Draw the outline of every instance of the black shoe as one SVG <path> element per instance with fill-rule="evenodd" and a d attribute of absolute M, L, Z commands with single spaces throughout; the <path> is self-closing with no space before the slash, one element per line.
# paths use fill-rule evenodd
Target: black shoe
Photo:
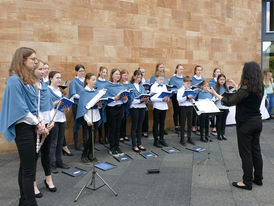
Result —
<path fill-rule="evenodd" d="M 179 128 L 175 128 L 174 132 L 177 134 L 179 133 Z"/>
<path fill-rule="evenodd" d="M 233 186 L 241 189 L 252 190 L 252 186 L 250 185 L 251 186 L 244 185 L 246 186 L 242 186 L 238 185 L 238 182 L 233 182 L 232 184 Z"/>
<path fill-rule="evenodd" d="M 56 166 L 58 168 L 67 169 L 71 168 L 69 166 L 63 163 L 57 163 Z"/>
<path fill-rule="evenodd" d="M 222 136 L 222 140 L 227 140 L 227 139 L 223 134 Z"/>
<path fill-rule="evenodd" d="M 58 172 L 57 167 L 55 166 L 51 166 L 51 171 L 53 174 L 57 174 Z"/>
<path fill-rule="evenodd" d="M 118 157 L 119 156 L 117 151 L 113 149 L 111 150 L 109 150 L 109 154 L 115 157 Z"/>
<path fill-rule="evenodd" d="M 191 140 L 193 139 L 188 139 L 187 143 L 188 142 L 190 144 L 195 145 L 195 143 Z"/>
<path fill-rule="evenodd" d="M 117 150 L 116 150 L 119 156 L 121 156 L 125 155 L 119 147 Z"/>
<path fill-rule="evenodd" d="M 75 150 L 80 151 L 81 149 L 80 143 L 75 143 L 74 146 Z"/>
<path fill-rule="evenodd" d="M 205 142 L 207 142 L 203 136 L 202 138 L 201 136 L 200 141 Z"/>
<path fill-rule="evenodd" d="M 168 145 L 165 141 L 164 139 L 160 139 L 159 142 L 160 144 L 166 147 L 168 147 Z"/>
<path fill-rule="evenodd" d="M 103 138 L 99 138 L 99 143 L 104 145 L 105 143 L 104 139 Z"/>
<path fill-rule="evenodd" d="M 217 132 L 215 131 L 211 131 L 211 133 L 213 136 L 217 136 Z"/>
<path fill-rule="evenodd" d="M 50 188 L 45 179 L 44 182 L 45 184 L 47 189 L 51 192 L 56 192 L 57 190 L 57 188 L 56 187 Z"/>
<path fill-rule="evenodd" d="M 253 180 L 253 184 L 254 183 L 259 186 L 262 186 L 263 184 L 262 180 Z"/>
<path fill-rule="evenodd" d="M 164 130 L 164 135 L 168 135 L 169 134 L 165 131 Z"/>
<path fill-rule="evenodd" d="M 82 156 L 81 159 L 82 163 L 86 164 L 90 162 L 90 161 L 86 156 Z"/>
<path fill-rule="evenodd" d="M 154 140 L 154 142 L 153 146 L 154 146 L 158 148 L 162 148 L 161 144 L 160 146 L 159 140 Z"/>
<path fill-rule="evenodd" d="M 64 156 L 73 156 L 73 154 L 71 152 L 69 153 L 63 149 L 62 148 L 62 152 Z"/>
<path fill-rule="evenodd" d="M 208 141 L 211 142 L 212 142 L 211 138 L 207 136 L 206 135 L 205 139 L 208 143 Z"/>
<path fill-rule="evenodd" d="M 183 140 L 184 141 L 180 140 L 180 144 L 183 146 L 187 145 L 185 144 L 187 143 Z"/>
<path fill-rule="evenodd" d="M 35 198 L 42 198 L 43 196 L 44 195 L 40 192 L 37 194 L 35 194 Z"/>

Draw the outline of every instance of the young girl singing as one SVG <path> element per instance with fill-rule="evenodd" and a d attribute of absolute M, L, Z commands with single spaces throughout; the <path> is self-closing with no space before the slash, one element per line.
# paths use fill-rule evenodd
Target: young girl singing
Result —
<path fill-rule="evenodd" d="M 194 69 L 194 76 L 192 76 L 192 89 L 198 89 L 197 88 L 201 89 L 201 84 L 205 79 L 202 75 L 203 69 L 201 65 L 196 65 Z M 192 131 L 195 132 L 197 132 L 195 131 L 200 129 L 199 128 L 199 122 L 197 120 L 197 116 L 195 112 L 193 113 L 192 126 Z M 197 125 L 197 129 L 196 128 L 196 123 Z M 195 90 L 197 91 L 199 90 Z"/>
<path fill-rule="evenodd" d="M 106 120 L 107 120 L 105 113 L 102 113 L 102 109 L 101 108 L 99 109 L 102 120 L 101 124 L 98 127 L 99 139 L 99 143 L 102 144 L 107 144 L 108 142 L 108 133 L 109 135 L 108 128 L 108 124 Z M 101 89 L 106 88 L 107 78 L 108 70 L 106 67 L 102 66 L 100 66 L 97 79 L 96 82 L 96 89 L 99 90 Z M 103 134 L 103 126 L 104 128 L 104 137 Z"/>
<path fill-rule="evenodd" d="M 123 112 L 121 125 L 120 140 L 121 142 L 126 141 L 130 140 L 129 139 L 126 134 L 126 130 L 127 120 L 130 114 L 129 106 L 130 106 L 128 101 L 127 103 L 123 104 Z M 121 82 L 124 86 L 124 89 L 130 89 L 130 85 L 128 80 L 128 76 L 129 74 L 127 70 L 122 70 L 121 73 Z"/>
<path fill-rule="evenodd" d="M 217 139 L 220 140 L 227 140 L 226 136 L 225 138 L 225 133 L 226 119 L 229 112 L 229 107 L 222 105 L 221 101 L 220 100 L 216 102 L 216 106 L 218 107 L 221 112 L 221 113 L 216 116 L 217 135 Z M 215 87 L 213 87 L 217 94 L 222 95 L 226 92 L 229 92 L 228 88 L 226 84 L 226 77 L 224 74 L 220 74 L 217 79 L 217 82 Z"/>
<path fill-rule="evenodd" d="M 84 84 L 84 89 L 80 94 L 80 98 L 78 102 L 78 105 L 76 119 L 80 122 L 82 122 L 83 126 L 87 132 L 88 132 L 89 136 L 88 140 L 84 142 L 84 148 L 81 159 L 83 163 L 86 163 L 90 161 L 94 160 L 93 154 L 92 151 L 92 124 L 94 127 L 94 135 L 93 137 L 95 141 L 96 136 L 96 132 L 98 128 L 98 123 L 101 117 L 100 118 L 100 113 L 98 108 L 101 108 L 102 104 L 101 103 L 97 103 L 94 107 L 88 110 L 86 106 L 89 102 L 91 100 L 98 94 L 98 91 L 94 89 L 94 87 L 96 83 L 96 77 L 95 75 L 91 73 L 87 73 L 85 77 Z M 87 133 L 83 135 L 87 136 Z"/>
<path fill-rule="evenodd" d="M 109 121 L 109 133 L 110 149 L 109 153 L 114 156 L 121 155 L 125 154 L 121 151 L 121 150 L 119 146 L 119 141 L 121 128 L 122 112 L 122 105 L 128 101 L 128 100 L 127 96 L 121 96 L 119 93 L 124 90 L 124 86 L 120 82 L 121 74 L 119 68 L 115 68 L 111 70 L 110 77 L 110 81 L 107 85 L 107 92 L 105 96 L 107 97 L 111 97 L 115 100 L 109 103 L 108 103 L 106 108 L 108 123 Z"/>
<path fill-rule="evenodd" d="M 135 97 L 141 96 L 139 95 L 144 94 L 146 94 L 146 90 L 144 88 L 141 83 L 142 78 L 142 74 L 140 70 L 135 70 L 131 80 L 131 87 L 133 90 L 131 97 L 130 107 L 130 111 L 132 119 L 131 133 L 132 143 L 132 147 L 133 151 L 138 152 L 141 150 L 145 151 L 146 150 L 142 144 L 141 139 L 142 127 L 145 115 L 146 108 L 146 104 L 149 99 L 148 97 L 139 99 Z M 137 144 L 136 142 L 137 139 Z"/>
<path fill-rule="evenodd" d="M 175 73 L 170 79 L 170 80 L 169 84 L 172 85 L 176 86 L 177 90 L 181 88 L 183 84 L 183 78 L 184 80 L 183 71 L 184 70 L 183 65 L 179 64 L 176 66 Z M 171 99 L 172 100 L 173 110 L 173 119 L 175 127 L 175 132 L 178 133 L 179 131 L 179 124 L 181 120 L 180 119 L 180 108 L 178 104 L 177 98 L 177 94 L 174 94 Z"/>
<path fill-rule="evenodd" d="M 65 111 L 67 111 L 67 108 L 64 108 L 62 112 L 58 110 L 54 119 L 55 123 L 51 133 L 51 137 L 50 158 L 50 162 L 53 174 L 58 172 L 56 169 L 57 167 L 66 169 L 70 167 L 63 163 L 62 156 L 62 151 L 63 143 L 65 135 L 66 123 L 66 118 Z M 58 86 L 61 85 L 61 73 L 56 71 L 51 71 L 49 74 L 49 79 L 50 83 L 49 88 L 51 99 L 52 100 L 55 107 L 57 106 L 60 100 L 64 95 Z"/>
<path fill-rule="evenodd" d="M 209 137 L 209 115 L 207 114 L 201 114 L 200 117 L 200 140 L 203 142 L 211 141 L 211 139 Z M 201 90 L 197 95 L 196 99 L 198 100 L 209 99 L 211 100 L 214 97 L 209 93 L 208 88 L 209 90 L 209 83 L 207 81 L 203 81 L 201 84 Z"/>

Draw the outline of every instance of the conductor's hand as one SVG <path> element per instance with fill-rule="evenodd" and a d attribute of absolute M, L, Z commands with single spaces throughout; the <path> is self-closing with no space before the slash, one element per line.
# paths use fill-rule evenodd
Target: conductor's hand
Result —
<path fill-rule="evenodd" d="M 88 127 L 89 126 L 92 126 L 92 122 L 87 122 Z"/>
<path fill-rule="evenodd" d="M 149 99 L 149 97 L 145 97 L 141 98 L 140 102 L 147 102 Z"/>
<path fill-rule="evenodd" d="M 168 102 L 169 101 L 169 97 L 167 96 L 166 95 L 163 99 L 163 101 Z"/>
<path fill-rule="evenodd" d="M 218 94 L 216 92 L 213 88 L 212 86 L 209 90 L 209 88 L 207 89 L 209 93 L 215 96 Z"/>

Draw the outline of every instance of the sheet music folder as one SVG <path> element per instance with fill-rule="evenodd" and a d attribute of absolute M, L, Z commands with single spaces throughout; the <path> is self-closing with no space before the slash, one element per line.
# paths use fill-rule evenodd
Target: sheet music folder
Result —
<path fill-rule="evenodd" d="M 193 106 L 197 114 L 197 115 L 206 114 L 215 114 L 220 113 L 220 111 L 218 107 L 210 100 L 209 99 L 205 99 L 203 100 L 195 101 L 193 104 Z"/>

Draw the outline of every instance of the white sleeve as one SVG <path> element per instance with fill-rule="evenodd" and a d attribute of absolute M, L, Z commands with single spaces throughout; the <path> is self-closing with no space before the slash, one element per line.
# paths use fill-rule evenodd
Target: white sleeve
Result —
<path fill-rule="evenodd" d="M 155 85 L 152 85 L 150 93 L 157 93 L 151 97 L 151 101 L 154 102 L 163 102 L 162 98 L 158 98 L 158 96 L 163 92 L 160 92 L 160 93 L 155 90 L 157 89 Z"/>
<path fill-rule="evenodd" d="M 26 116 L 19 120 L 18 123 L 20 122 L 24 122 L 30 125 L 35 125 L 39 124 L 39 120 L 38 120 L 37 116 L 33 115 L 30 111 Z"/>
<path fill-rule="evenodd" d="M 135 99 L 134 97 L 134 101 L 133 99 L 132 104 L 137 104 L 141 103 L 140 100 L 141 99 Z"/>
<path fill-rule="evenodd" d="M 186 95 L 184 98 L 183 95 L 185 90 L 183 89 L 179 89 L 177 92 L 177 100 L 179 104 L 185 102 L 187 99 Z"/>
<path fill-rule="evenodd" d="M 88 110 L 84 116 L 85 121 L 87 122 L 91 122 L 91 110 Z"/>

